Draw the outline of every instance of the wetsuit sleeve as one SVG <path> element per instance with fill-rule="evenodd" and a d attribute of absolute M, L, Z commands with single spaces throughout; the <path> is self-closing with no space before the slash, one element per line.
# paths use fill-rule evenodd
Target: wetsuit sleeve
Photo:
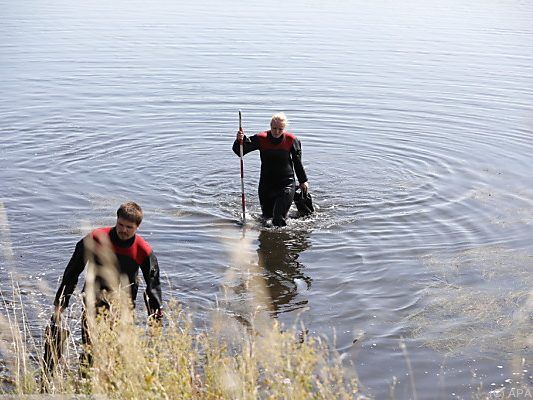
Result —
<path fill-rule="evenodd" d="M 259 141 L 258 136 L 254 135 L 250 137 L 249 138 L 245 136 L 243 142 L 243 155 L 248 153 L 259 149 Z M 234 152 L 237 156 L 240 156 L 240 144 L 238 140 L 235 140 L 232 148 Z"/>
<path fill-rule="evenodd" d="M 299 140 L 295 139 L 291 148 L 291 155 L 296 175 L 300 184 L 307 182 L 307 176 L 301 160 L 302 153 L 301 148 L 301 144 Z"/>
<path fill-rule="evenodd" d="M 160 273 L 157 259 L 154 253 L 152 251 L 149 256 L 145 259 L 141 265 L 141 268 L 146 285 L 146 294 L 148 297 L 149 307 L 149 311 L 151 314 L 162 309 L 162 296 L 160 280 Z"/>
<path fill-rule="evenodd" d="M 64 308 L 68 307 L 69 302 L 77 284 L 79 276 L 83 271 L 85 267 L 85 259 L 84 255 L 85 251 L 84 246 L 84 238 L 77 243 L 73 254 L 67 266 L 63 275 L 62 281 L 55 297 L 54 304 L 56 306 L 60 306 Z"/>

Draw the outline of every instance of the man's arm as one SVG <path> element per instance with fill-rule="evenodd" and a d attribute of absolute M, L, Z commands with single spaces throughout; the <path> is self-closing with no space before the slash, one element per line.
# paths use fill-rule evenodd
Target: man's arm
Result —
<path fill-rule="evenodd" d="M 302 155 L 301 146 L 299 139 L 295 139 L 291 148 L 291 155 L 296 175 L 301 186 L 308 182 L 307 176 L 301 159 Z"/>
<path fill-rule="evenodd" d="M 157 259 L 153 251 L 150 254 L 141 265 L 141 268 L 146 285 L 146 294 L 148 297 L 148 305 L 149 309 L 148 312 L 152 315 L 153 313 L 157 317 L 161 316 L 162 304 L 162 294 L 160 280 L 160 272 Z"/>
<path fill-rule="evenodd" d="M 63 275 L 62 281 L 56 294 L 54 302 L 56 313 L 61 312 L 64 308 L 68 307 L 69 302 L 77 284 L 79 276 L 83 271 L 85 267 L 85 259 L 84 255 L 85 251 L 84 244 L 84 238 L 77 243 L 73 254 L 67 266 Z"/>

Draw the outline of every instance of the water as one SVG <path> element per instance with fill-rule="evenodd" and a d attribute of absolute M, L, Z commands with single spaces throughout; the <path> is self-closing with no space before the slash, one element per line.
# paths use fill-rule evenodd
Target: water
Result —
<path fill-rule="evenodd" d="M 55 288 L 83 227 L 113 224 L 115 210 L 122 201 L 133 198 L 143 206 L 146 216 L 139 232 L 155 247 L 165 278 L 165 298 L 174 297 L 203 316 L 215 306 L 225 274 L 232 266 L 227 249 L 244 234 L 238 222 L 240 209 L 239 162 L 231 150 L 241 108 L 245 132 L 254 133 L 267 128 L 271 113 L 284 110 L 290 118 L 290 130 L 302 138 L 304 163 L 319 212 L 309 221 L 293 221 L 283 231 L 271 231 L 252 221 L 245 230 L 253 256 L 263 270 L 273 302 L 273 315 L 288 325 L 301 319 L 312 332 L 333 338 L 349 369 L 357 371 L 366 392 L 377 397 L 412 398 L 412 376 L 418 398 L 471 398 L 479 389 L 514 388 L 517 370 L 531 383 L 528 309 L 525 303 L 532 283 L 533 181 L 530 171 L 533 142 L 533 4 L 518 0 L 484 1 L 306 1 L 255 3 L 237 1 L 180 3 L 169 1 L 94 1 L 83 3 L 58 1 L 0 2 L 0 83 L 3 95 L 0 100 L 0 197 L 7 219 L 2 225 L 2 275 L 16 271 L 28 303 L 37 309 L 51 304 Z M 257 153 L 245 157 L 246 195 L 251 216 L 260 212 L 256 192 L 259 169 Z M 41 312 L 34 322 L 38 328 L 47 312 Z M 2 289 L 11 285 L 5 277 Z"/>

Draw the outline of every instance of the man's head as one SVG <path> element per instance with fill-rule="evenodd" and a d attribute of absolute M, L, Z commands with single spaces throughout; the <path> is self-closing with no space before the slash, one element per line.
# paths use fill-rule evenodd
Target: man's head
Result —
<path fill-rule="evenodd" d="M 117 216 L 116 231 L 119 239 L 123 240 L 127 240 L 132 238 L 135 234 L 138 228 L 142 221 L 143 217 L 143 212 L 141 208 L 137 203 L 131 201 L 125 203 L 121 205 L 117 211 Z"/>
<path fill-rule="evenodd" d="M 270 125 L 271 127 L 271 134 L 276 138 L 280 137 L 283 134 L 288 122 L 287 119 L 286 115 L 282 112 L 275 114 L 272 116 Z"/>

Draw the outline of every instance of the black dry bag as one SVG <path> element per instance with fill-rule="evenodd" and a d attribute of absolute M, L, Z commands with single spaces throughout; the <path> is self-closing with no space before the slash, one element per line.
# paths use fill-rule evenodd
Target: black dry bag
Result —
<path fill-rule="evenodd" d="M 294 202 L 299 212 L 300 216 L 308 216 L 314 212 L 314 207 L 312 202 L 312 198 L 311 194 L 307 191 L 308 192 L 297 191 L 294 196 Z"/>

